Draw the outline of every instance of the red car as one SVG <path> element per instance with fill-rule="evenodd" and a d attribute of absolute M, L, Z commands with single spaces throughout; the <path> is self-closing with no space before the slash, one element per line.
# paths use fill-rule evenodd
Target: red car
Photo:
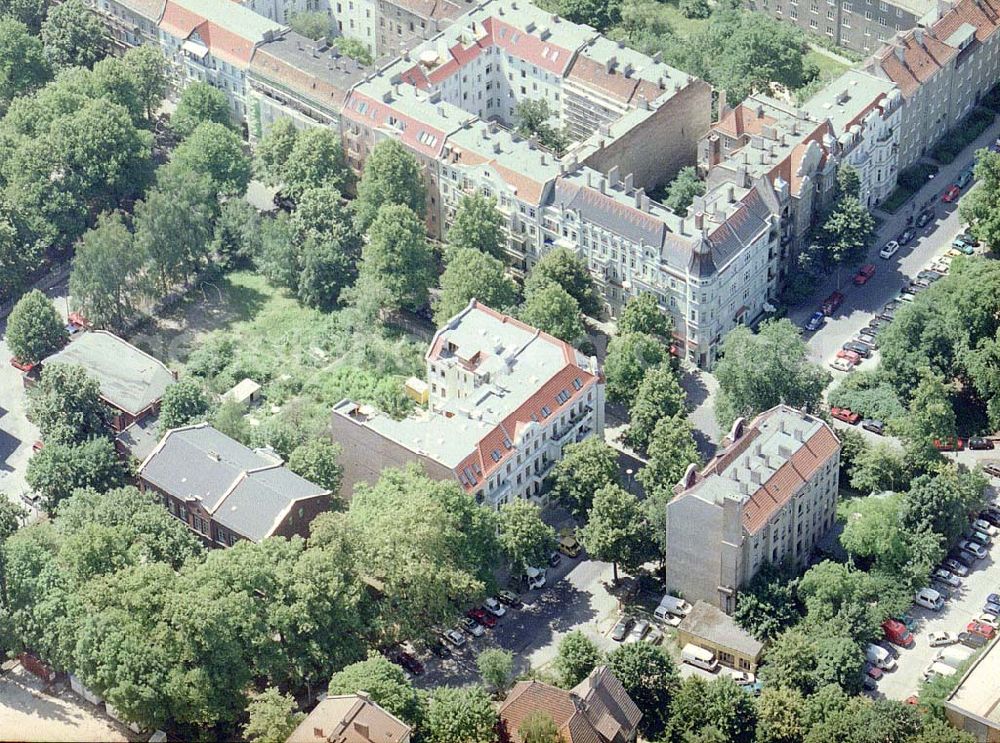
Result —
<path fill-rule="evenodd" d="M 939 451 L 963 451 L 965 444 L 961 438 L 956 438 L 954 439 L 947 439 L 943 441 L 935 439 L 933 443 L 934 447 Z"/>
<path fill-rule="evenodd" d="M 874 264 L 865 264 L 859 269 L 858 273 L 854 276 L 853 281 L 854 284 L 859 286 L 863 285 L 875 274 L 876 268 Z"/>
<path fill-rule="evenodd" d="M 942 196 L 942 201 L 946 203 L 950 203 L 956 200 L 960 194 L 960 189 L 957 185 L 953 184 L 947 189 L 946 189 Z"/>
<path fill-rule="evenodd" d="M 496 626 L 497 622 L 496 617 L 481 608 L 473 608 L 468 611 L 466 616 L 472 619 L 481 625 L 487 628 L 492 628 Z"/>
<path fill-rule="evenodd" d="M 871 678 L 875 680 L 879 680 L 883 675 L 883 670 L 873 665 L 868 665 L 866 668 L 866 674 Z"/>
<path fill-rule="evenodd" d="M 43 442 L 37 439 L 32 445 L 33 452 L 39 452 L 44 446 Z"/>
<path fill-rule="evenodd" d="M 912 635 L 903 623 L 893 619 L 887 619 L 882 625 L 885 636 L 888 641 L 896 645 L 903 647 L 909 647 L 914 643 L 914 639 Z"/>
<path fill-rule="evenodd" d="M 845 349 L 842 349 L 837 352 L 836 357 L 839 358 L 843 358 L 849 360 L 852 364 L 857 365 L 861 363 L 861 356 L 857 353 L 853 351 Z"/>
<path fill-rule="evenodd" d="M 987 624 L 973 620 L 969 623 L 966 628 L 969 633 L 977 634 L 983 636 L 988 640 L 992 639 L 996 632 L 995 628 Z"/>
<path fill-rule="evenodd" d="M 10 364 L 15 368 L 21 371 L 26 372 L 30 372 L 34 368 L 35 364 L 30 364 L 20 361 L 14 357 L 10 357 Z"/>
<path fill-rule="evenodd" d="M 832 407 L 830 411 L 832 417 L 852 425 L 856 425 L 861 419 L 861 415 L 846 408 Z"/>
<path fill-rule="evenodd" d="M 843 302 L 844 297 L 839 291 L 834 291 L 822 304 L 821 309 L 826 316 L 832 315 Z"/>

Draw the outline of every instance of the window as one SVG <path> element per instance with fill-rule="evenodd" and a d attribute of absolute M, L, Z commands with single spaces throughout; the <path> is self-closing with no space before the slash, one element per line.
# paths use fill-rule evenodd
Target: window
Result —
<path fill-rule="evenodd" d="M 543 406 L 541 409 L 541 413 L 543 418 L 548 418 L 551 414 L 551 409 L 547 406 Z"/>

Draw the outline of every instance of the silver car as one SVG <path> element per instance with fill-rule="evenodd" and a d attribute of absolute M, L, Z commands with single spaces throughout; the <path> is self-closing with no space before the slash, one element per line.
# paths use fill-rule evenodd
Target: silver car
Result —
<path fill-rule="evenodd" d="M 641 619 L 636 622 L 628 636 L 625 640 L 625 643 L 638 643 L 643 639 L 650 628 L 650 621 L 643 619 Z"/>

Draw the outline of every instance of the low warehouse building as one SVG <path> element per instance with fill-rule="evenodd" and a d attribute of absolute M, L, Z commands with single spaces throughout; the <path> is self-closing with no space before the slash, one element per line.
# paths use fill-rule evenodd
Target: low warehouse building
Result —
<path fill-rule="evenodd" d="M 678 645 L 682 647 L 689 644 L 704 648 L 713 652 L 721 664 L 740 670 L 756 673 L 764 647 L 762 643 L 757 640 L 739 626 L 734 619 L 716 607 L 703 601 L 697 601 L 678 627 Z"/>
<path fill-rule="evenodd" d="M 997 682 L 1000 677 L 1000 651 L 997 643 L 993 642 L 968 670 L 952 693 L 944 702 L 945 710 L 948 721 L 956 728 L 972 734 L 979 741 L 986 743 L 1000 743 L 1000 686 Z"/>

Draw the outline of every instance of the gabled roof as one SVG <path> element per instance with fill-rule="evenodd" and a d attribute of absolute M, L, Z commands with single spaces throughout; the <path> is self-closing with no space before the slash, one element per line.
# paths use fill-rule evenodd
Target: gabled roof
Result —
<path fill-rule="evenodd" d="M 159 24 L 160 29 L 177 38 L 188 41 L 194 34 L 208 48 L 212 55 L 239 68 L 244 69 L 249 66 L 256 44 L 271 39 L 283 30 L 282 26 L 234 2 L 221 2 L 217 0 L 166 0 L 164 12 Z"/>
<path fill-rule="evenodd" d="M 714 129 L 733 138 L 739 138 L 745 135 L 756 135 L 761 134 L 763 127 L 774 125 L 777 120 L 765 113 L 762 106 L 749 106 L 745 103 L 741 103 L 734 108 L 730 110 L 715 124 Z"/>
<path fill-rule="evenodd" d="M 895 39 L 877 53 L 874 58 L 887 77 L 898 85 L 904 97 L 909 98 L 917 92 L 921 85 L 927 82 L 957 54 L 957 50 L 945 44 L 927 33 L 917 30 L 898 35 Z M 922 38 L 918 41 L 914 33 L 919 33 Z"/>
<path fill-rule="evenodd" d="M 287 739 L 285 743 L 408 743 L 411 732 L 410 727 L 370 699 L 363 691 L 356 694 L 326 696 L 299 725 Z"/>
<path fill-rule="evenodd" d="M 1000 0 L 959 0 L 950 9 L 943 13 L 940 19 L 933 24 L 930 29 L 935 37 L 947 43 L 949 39 L 967 24 L 972 26 L 975 31 L 975 38 L 980 42 L 986 41 L 1000 26 Z"/>
<path fill-rule="evenodd" d="M 152 21 L 154 24 L 158 22 L 163 14 L 165 6 L 165 0 L 114 0 L 128 10 L 143 18 Z"/>
<path fill-rule="evenodd" d="M 642 714 L 609 668 L 603 665 L 594 669 L 586 679 L 569 691 L 536 681 L 524 681 L 516 683 L 498 711 L 502 727 L 512 743 L 523 743 L 519 729 L 524 720 L 534 713 L 539 712 L 548 715 L 556 725 L 564 743 L 625 743 L 633 738 Z"/>

